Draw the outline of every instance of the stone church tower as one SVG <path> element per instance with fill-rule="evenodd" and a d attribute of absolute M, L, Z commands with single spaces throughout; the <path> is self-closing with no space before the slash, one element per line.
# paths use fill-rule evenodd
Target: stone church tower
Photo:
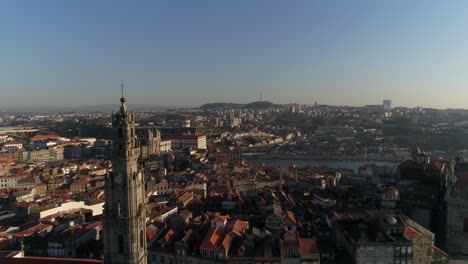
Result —
<path fill-rule="evenodd" d="M 104 263 L 139 264 L 147 264 L 146 232 L 146 219 L 147 211 L 145 195 L 145 189 L 143 173 L 141 168 L 138 164 L 138 160 L 140 153 L 139 143 L 135 133 L 133 113 L 128 112 L 124 97 L 122 97 L 119 111 L 112 115 L 113 134 L 112 155 L 112 172 L 106 176 L 105 185 L 105 204 L 103 216 L 104 242 Z"/>

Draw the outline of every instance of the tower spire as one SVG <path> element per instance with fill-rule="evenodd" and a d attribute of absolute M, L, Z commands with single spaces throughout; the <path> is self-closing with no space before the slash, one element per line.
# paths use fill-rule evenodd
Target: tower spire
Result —
<path fill-rule="evenodd" d="M 126 112 L 126 103 L 125 105 L 126 100 L 124 96 L 124 82 L 122 79 L 121 84 L 121 90 L 122 96 L 120 100 L 121 104 L 121 108 L 120 108 L 122 113 Z"/>
<path fill-rule="evenodd" d="M 122 94 L 121 98 L 124 98 L 124 82 L 122 79 L 121 84 L 121 94 Z"/>

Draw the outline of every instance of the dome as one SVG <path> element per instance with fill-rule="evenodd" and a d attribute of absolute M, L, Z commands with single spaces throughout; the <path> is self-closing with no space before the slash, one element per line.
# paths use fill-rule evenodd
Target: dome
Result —
<path fill-rule="evenodd" d="M 386 218 L 387 222 L 391 224 L 397 224 L 397 222 L 396 218 L 392 217 L 394 216 L 389 216 L 387 217 Z"/>

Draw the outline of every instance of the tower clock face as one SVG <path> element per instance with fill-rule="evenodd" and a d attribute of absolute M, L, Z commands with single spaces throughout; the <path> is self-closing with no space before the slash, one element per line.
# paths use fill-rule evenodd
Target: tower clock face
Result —
<path fill-rule="evenodd" d="M 118 184 L 122 183 L 122 175 L 119 173 L 118 172 L 115 178 L 114 177 L 114 182 Z"/>
<path fill-rule="evenodd" d="M 137 176 L 139 181 L 143 180 L 142 179 L 142 173 L 140 172 L 138 172 Z"/>

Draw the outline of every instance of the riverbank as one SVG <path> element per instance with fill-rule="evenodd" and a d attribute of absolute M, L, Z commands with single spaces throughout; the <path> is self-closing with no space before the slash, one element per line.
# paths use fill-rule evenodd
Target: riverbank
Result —
<path fill-rule="evenodd" d="M 286 160 L 284 159 L 291 160 L 328 160 L 346 161 L 348 160 L 353 161 L 357 161 L 380 162 L 396 162 L 400 163 L 404 160 L 392 159 L 380 157 L 366 157 L 358 156 L 360 157 L 354 156 L 342 156 L 338 157 L 334 156 L 286 156 L 288 155 L 283 156 L 259 155 L 253 155 L 251 156 L 243 156 L 248 160 Z"/>
<path fill-rule="evenodd" d="M 267 158 L 267 159 L 258 157 L 254 159 L 247 158 L 246 161 L 255 165 L 259 166 L 264 164 L 272 166 L 277 166 L 286 169 L 288 169 L 291 164 L 296 164 L 301 167 L 308 166 L 324 166 L 332 168 L 341 169 L 350 169 L 356 172 L 361 166 L 373 164 L 379 166 L 398 166 L 400 163 L 400 161 L 375 160 L 365 159 L 326 159 L 322 157 L 321 159 L 294 159 L 286 158 L 282 159 L 278 158 Z"/>

